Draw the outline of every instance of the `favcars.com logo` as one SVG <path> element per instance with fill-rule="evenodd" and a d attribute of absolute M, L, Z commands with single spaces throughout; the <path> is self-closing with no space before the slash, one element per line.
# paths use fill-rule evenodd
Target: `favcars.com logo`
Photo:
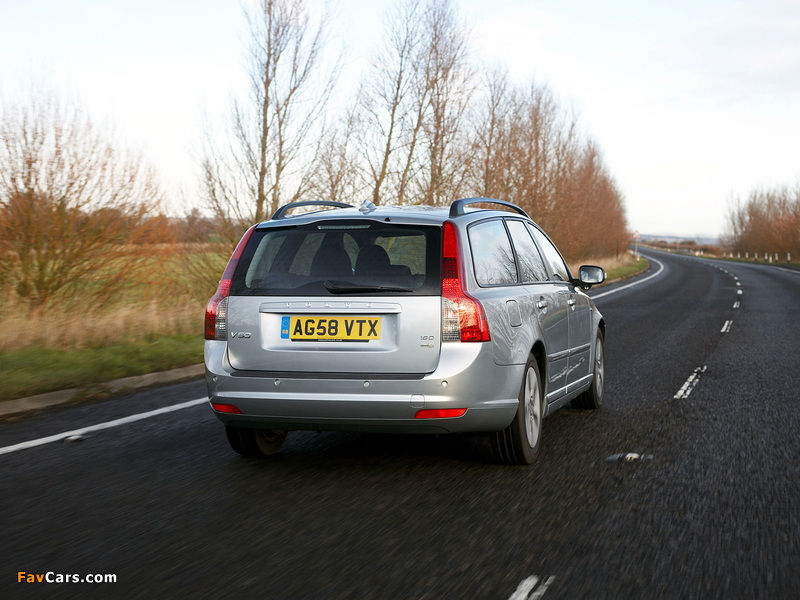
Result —
<path fill-rule="evenodd" d="M 53 584 L 68 583 L 117 583 L 117 576 L 114 574 L 89 574 L 84 576 L 77 574 L 67 574 L 57 573 L 50 571 L 46 573 L 29 573 L 22 571 L 18 571 L 18 583 L 49 583 Z"/>

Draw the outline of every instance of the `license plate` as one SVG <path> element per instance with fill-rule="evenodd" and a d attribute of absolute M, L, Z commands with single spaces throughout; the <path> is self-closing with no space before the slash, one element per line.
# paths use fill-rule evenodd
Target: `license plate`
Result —
<path fill-rule="evenodd" d="M 381 317 L 353 316 L 344 317 L 306 316 L 296 317 L 282 316 L 281 338 L 296 341 L 350 341 L 363 342 L 380 339 L 381 327 Z"/>

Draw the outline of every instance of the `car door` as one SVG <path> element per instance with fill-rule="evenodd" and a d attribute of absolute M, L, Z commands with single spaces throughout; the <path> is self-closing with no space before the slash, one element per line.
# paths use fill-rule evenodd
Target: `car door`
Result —
<path fill-rule="evenodd" d="M 591 346 L 591 314 L 589 298 L 571 283 L 571 277 L 567 266 L 554 244 L 536 227 L 530 226 L 530 230 L 550 268 L 550 277 L 556 290 L 558 310 L 564 314 L 567 321 L 565 347 L 567 358 L 566 370 L 564 376 L 564 394 L 585 383 L 590 374 L 591 364 L 590 358 Z"/>
<path fill-rule="evenodd" d="M 511 235 L 520 270 L 520 276 L 525 285 L 527 300 L 525 304 L 525 312 L 530 322 L 538 322 L 547 355 L 544 377 L 546 386 L 545 391 L 547 401 L 551 402 L 563 396 L 568 391 L 569 325 L 568 305 L 561 300 L 559 283 L 551 279 L 547 268 L 524 222 L 517 219 L 507 219 L 506 224 Z M 532 347 L 533 341 L 532 336 L 527 346 L 528 350 Z"/>
<path fill-rule="evenodd" d="M 586 383 L 591 377 L 591 344 L 592 340 L 591 329 L 591 310 L 589 297 L 576 287 L 572 286 L 569 298 L 569 344 L 570 354 L 569 363 L 568 384 L 570 392 Z"/>

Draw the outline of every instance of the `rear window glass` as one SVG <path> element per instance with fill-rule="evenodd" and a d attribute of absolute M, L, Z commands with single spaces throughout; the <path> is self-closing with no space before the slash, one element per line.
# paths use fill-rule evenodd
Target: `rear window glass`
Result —
<path fill-rule="evenodd" d="M 547 281 L 548 277 L 546 268 L 540 254 L 535 245 L 531 236 L 523 222 L 516 220 L 505 220 L 513 241 L 520 267 L 523 282 Z"/>
<path fill-rule="evenodd" d="M 476 279 L 479 285 L 497 285 L 513 283 L 517 282 L 517 269 L 508 235 L 501 219 L 497 219 L 478 223 L 469 227 L 468 233 Z"/>
<path fill-rule="evenodd" d="M 292 227 L 270 227 L 254 231 L 242 255 L 232 282 L 231 295 L 300 295 L 403 294 L 432 295 L 440 294 L 440 227 L 397 225 L 381 222 L 327 220 L 321 223 Z"/>

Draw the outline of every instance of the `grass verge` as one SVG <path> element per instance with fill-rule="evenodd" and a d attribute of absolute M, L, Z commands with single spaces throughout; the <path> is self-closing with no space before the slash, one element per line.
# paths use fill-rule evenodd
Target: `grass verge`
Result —
<path fill-rule="evenodd" d="M 104 346 L 66 350 L 33 347 L 20 350 L 3 352 L 0 356 L 4 369 L 4 376 L 0 382 L 0 400 L 7 400 L 65 389 L 79 388 L 84 396 L 92 396 L 92 389 L 105 382 L 124 377 L 144 374 L 202 363 L 204 339 L 200 335 L 178 335 L 160 337 L 125 343 L 115 343 Z"/>
<path fill-rule="evenodd" d="M 607 271 L 607 281 L 609 282 L 623 280 L 639 274 L 645 271 L 649 268 L 650 264 L 646 259 L 642 258 L 638 262 L 617 266 Z"/>

